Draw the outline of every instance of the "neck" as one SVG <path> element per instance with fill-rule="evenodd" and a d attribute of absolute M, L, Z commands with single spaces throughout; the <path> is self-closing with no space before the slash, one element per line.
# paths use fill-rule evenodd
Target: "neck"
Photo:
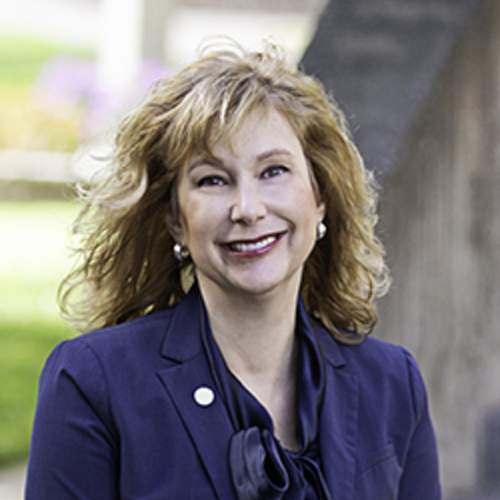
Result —
<path fill-rule="evenodd" d="M 209 283 L 200 281 L 200 287 L 205 303 L 213 335 L 230 369 L 238 376 L 250 375 L 254 377 L 261 375 L 268 380 L 271 375 L 289 371 L 293 352 L 296 317 L 298 287 L 293 287 L 289 290 L 278 294 L 271 292 L 267 294 L 255 295 L 228 293 Z"/>

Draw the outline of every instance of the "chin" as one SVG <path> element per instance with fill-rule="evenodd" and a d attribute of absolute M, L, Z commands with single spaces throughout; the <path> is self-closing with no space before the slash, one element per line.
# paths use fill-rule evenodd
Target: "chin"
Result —
<path fill-rule="evenodd" d="M 291 285 L 293 286 L 295 281 L 292 276 L 280 277 L 273 277 L 269 276 L 264 279 L 256 279 L 255 275 L 245 280 L 241 279 L 233 282 L 231 288 L 233 292 L 229 293 L 240 293 L 255 297 L 269 294 L 273 292 L 278 292 L 281 290 L 286 291 Z"/>

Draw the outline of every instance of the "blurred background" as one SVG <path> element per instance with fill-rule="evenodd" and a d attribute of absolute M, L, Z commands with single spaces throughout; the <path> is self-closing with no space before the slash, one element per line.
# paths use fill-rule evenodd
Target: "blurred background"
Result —
<path fill-rule="evenodd" d="M 445 499 L 500 499 L 500 258 L 500 239 L 500 3 L 496 0 L 20 0 L 0 0 L 0 500 L 22 499 L 22 488 L 39 374 L 46 357 L 56 343 L 74 334 L 59 318 L 55 299 L 58 283 L 71 265 L 67 230 L 78 209 L 73 187 L 77 179 L 88 180 L 97 168 L 91 153 L 106 152 L 114 125 L 140 99 L 155 80 L 167 76 L 195 58 L 200 43 L 209 35 L 228 35 L 249 48 L 257 48 L 263 38 L 271 36 L 286 47 L 308 72 L 320 78 L 346 113 L 362 155 L 380 184 L 380 233 L 386 245 L 394 282 L 391 294 L 380 303 L 380 322 L 373 335 L 407 346 L 418 360 L 427 384 L 440 450 Z"/>

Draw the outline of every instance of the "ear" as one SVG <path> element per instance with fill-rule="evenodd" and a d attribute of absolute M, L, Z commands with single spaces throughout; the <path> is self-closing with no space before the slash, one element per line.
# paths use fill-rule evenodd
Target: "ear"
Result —
<path fill-rule="evenodd" d="M 317 212 L 318 218 L 317 222 L 319 223 L 319 222 L 323 221 L 324 218 L 326 213 L 326 206 L 324 202 L 322 201 L 320 201 L 317 205 Z"/>
<path fill-rule="evenodd" d="M 326 206 L 317 181 L 313 166 L 311 161 L 306 157 L 306 160 L 308 168 L 308 172 L 311 184 L 313 190 L 317 205 L 317 224 L 323 220 L 326 213 Z"/>
<path fill-rule="evenodd" d="M 168 214 L 165 219 L 166 224 L 168 230 L 172 237 L 177 243 L 184 244 L 184 235 L 185 233 L 181 221 L 177 218 L 172 215 L 174 214 Z"/>

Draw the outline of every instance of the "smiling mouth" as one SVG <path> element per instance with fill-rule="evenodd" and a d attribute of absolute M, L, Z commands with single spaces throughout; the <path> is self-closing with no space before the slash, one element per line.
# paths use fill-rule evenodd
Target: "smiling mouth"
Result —
<path fill-rule="evenodd" d="M 261 251 L 270 247 L 275 243 L 282 237 L 284 233 L 278 233 L 280 234 L 271 235 L 255 241 L 242 241 L 230 243 L 224 245 L 228 248 L 233 252 L 242 253 L 253 252 L 257 252 Z"/>

